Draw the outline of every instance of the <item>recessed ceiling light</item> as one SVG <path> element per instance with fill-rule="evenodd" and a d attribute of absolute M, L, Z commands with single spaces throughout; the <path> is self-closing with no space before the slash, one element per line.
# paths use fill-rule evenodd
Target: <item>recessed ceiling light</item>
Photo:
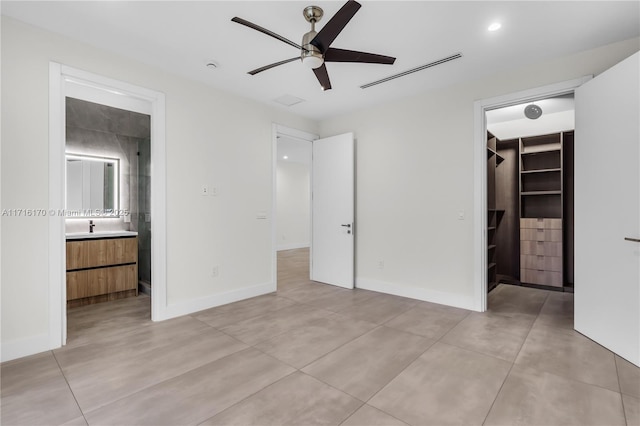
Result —
<path fill-rule="evenodd" d="M 497 22 L 493 22 L 488 28 L 488 31 L 496 31 L 500 29 L 501 27 L 501 23 Z"/>
<path fill-rule="evenodd" d="M 287 154 L 286 156 L 285 154 L 283 157 L 284 160 L 287 160 L 288 158 Z"/>

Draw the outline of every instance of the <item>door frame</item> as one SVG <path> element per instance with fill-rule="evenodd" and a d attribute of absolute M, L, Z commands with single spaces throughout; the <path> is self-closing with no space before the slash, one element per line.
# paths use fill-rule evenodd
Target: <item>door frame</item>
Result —
<path fill-rule="evenodd" d="M 594 77 L 589 75 L 583 77 L 490 98 L 482 99 L 474 102 L 474 261 L 473 265 L 474 273 L 474 290 L 473 309 L 479 312 L 484 312 L 487 308 L 487 243 L 488 239 L 487 230 L 487 172 L 486 149 L 486 112 L 492 110 L 528 102 L 532 102 L 551 97 L 573 93 L 577 88 Z"/>
<path fill-rule="evenodd" d="M 54 62 L 49 63 L 49 212 L 55 212 L 48 215 L 49 227 L 48 265 L 49 275 L 49 344 L 51 349 L 66 345 L 67 331 L 65 223 L 64 215 L 56 212 L 63 212 L 65 208 L 66 176 L 65 148 L 66 144 L 65 117 L 65 96 L 70 95 L 86 100 L 124 109 L 145 113 L 151 116 L 151 163 L 153 184 L 151 188 L 151 227 L 153 236 L 151 249 L 152 253 L 151 266 L 154 279 L 151 300 L 151 319 L 156 322 L 167 318 L 166 247 L 166 153 L 165 130 L 165 95 L 160 92 L 99 75 Z"/>
<path fill-rule="evenodd" d="M 271 221 L 272 257 L 272 275 L 273 291 L 277 291 L 277 245 L 277 187 L 278 135 L 280 134 L 292 139 L 311 143 L 319 138 L 319 135 L 281 125 L 273 122 L 272 127 L 272 198 Z M 310 265 L 310 275 L 312 266 L 311 261 L 313 246 L 313 241 L 311 233 L 310 235 L 310 253 L 309 257 Z M 311 215 L 312 202 L 310 198 L 310 232 L 312 225 L 312 213 Z M 311 174 L 313 165 L 309 164 L 309 169 Z"/>

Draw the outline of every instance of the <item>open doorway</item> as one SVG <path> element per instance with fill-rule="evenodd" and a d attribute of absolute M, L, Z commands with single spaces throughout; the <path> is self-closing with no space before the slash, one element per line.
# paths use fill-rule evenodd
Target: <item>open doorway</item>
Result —
<path fill-rule="evenodd" d="M 277 137 L 276 158 L 276 215 L 277 287 L 278 291 L 282 291 L 296 288 L 309 281 L 310 273 L 311 221 L 311 175 L 312 141 L 290 136 L 284 133 L 278 133 Z"/>
<path fill-rule="evenodd" d="M 573 297 L 549 292 L 573 292 L 574 275 L 573 206 L 573 181 L 575 110 L 573 92 L 486 111 L 487 138 L 487 289 L 490 293 L 487 306 L 491 311 L 504 309 L 505 304 L 509 304 L 514 312 L 536 314 L 544 309 L 547 316 L 563 317 L 566 326 L 571 326 L 573 321 Z M 515 289 L 509 286 L 527 287 L 531 290 Z"/>
<path fill-rule="evenodd" d="M 153 220 L 149 227 L 155 236 L 149 245 L 143 243 L 142 248 L 150 248 L 150 270 L 153 274 L 154 291 L 143 309 L 145 321 L 158 321 L 168 317 L 166 298 L 166 206 L 165 101 L 162 93 L 56 63 L 50 62 L 49 196 L 49 321 L 49 343 L 51 350 L 67 344 L 68 321 L 67 314 L 68 297 L 79 296 L 80 300 L 94 295 L 76 293 L 72 296 L 72 291 L 86 291 L 84 286 L 69 287 L 74 281 L 90 274 L 89 269 L 93 269 L 94 280 L 107 288 L 103 295 L 112 291 L 135 293 L 138 287 L 138 262 L 129 260 L 129 256 L 140 257 L 131 237 L 131 227 L 139 226 L 138 218 Z M 74 151 L 92 139 L 85 130 L 100 131 L 95 126 L 108 117 L 102 115 L 92 124 L 80 117 L 73 129 L 67 127 L 67 99 L 79 102 L 75 112 L 80 116 L 88 113 L 86 106 L 91 103 L 98 109 L 107 107 L 120 110 L 124 115 L 133 113 L 147 123 L 145 132 L 147 137 L 126 160 L 129 176 L 122 176 L 126 159 L 105 152 L 84 153 L 88 163 L 97 162 L 102 166 L 102 172 L 98 171 L 102 181 L 99 197 L 104 202 L 96 214 L 90 201 L 88 205 L 94 217 L 76 217 L 73 206 L 68 205 L 68 195 L 67 132 L 76 136 Z M 149 168 L 143 164 L 136 176 L 138 180 L 153 168 L 154 186 L 146 185 L 148 205 L 135 217 L 131 217 L 130 205 L 139 195 L 139 183 L 132 192 L 130 182 L 131 170 L 139 165 L 136 153 L 144 151 L 150 156 Z M 84 234 L 93 234 L 101 230 L 105 240 L 119 241 L 110 249 L 94 243 L 95 252 L 92 257 L 102 264 L 90 267 L 80 264 L 88 258 L 75 252 L 84 244 L 68 246 L 69 234 L 75 234 L 76 242 L 85 243 Z M 111 315 L 103 332 L 122 332 L 117 322 L 128 317 L 124 314 L 120 316 Z M 91 174 L 96 167 L 73 164 L 70 173 Z M 119 266 L 117 273 L 106 274 L 107 266 Z M 94 149 L 107 148 L 94 137 Z M 78 273 L 73 276 L 67 275 L 70 268 Z M 119 148 L 131 150 L 131 144 Z M 132 284 L 122 288 L 124 282 Z M 84 210 L 84 200 L 79 207 Z"/>
<path fill-rule="evenodd" d="M 488 200 L 491 195 L 487 183 L 488 172 L 487 117 L 487 112 L 516 105 L 528 105 L 546 99 L 573 94 L 578 87 L 590 80 L 590 76 L 584 77 L 501 96 L 480 100 L 474 103 L 475 116 L 474 129 L 475 191 L 474 209 L 475 247 L 475 264 L 474 285 L 475 291 L 474 304 L 477 311 L 483 312 L 487 310 L 487 304 L 491 264 L 489 255 L 490 241 L 490 223 L 497 219 L 490 218 Z M 518 159 L 518 167 L 520 167 L 520 159 Z"/>
<path fill-rule="evenodd" d="M 304 286 L 310 284 L 311 252 L 311 185 L 312 143 L 319 136 L 274 123 L 273 128 L 273 224 L 272 235 L 274 243 L 273 254 L 274 269 L 274 281 L 277 291 L 295 291 Z"/>
<path fill-rule="evenodd" d="M 95 334 L 95 328 L 107 322 L 112 323 L 126 317 L 132 327 L 151 320 L 151 213 L 150 209 L 151 187 L 151 115 L 67 96 L 65 102 L 66 209 L 65 226 L 67 255 L 66 272 L 68 340 L 70 344 L 88 339 Z"/>

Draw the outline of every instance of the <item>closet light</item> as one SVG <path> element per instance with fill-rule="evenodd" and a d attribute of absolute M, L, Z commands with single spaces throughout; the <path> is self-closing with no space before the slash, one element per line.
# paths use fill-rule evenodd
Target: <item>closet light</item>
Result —
<path fill-rule="evenodd" d="M 497 22 L 493 22 L 488 28 L 488 31 L 496 31 L 500 29 L 501 27 L 501 23 Z"/>

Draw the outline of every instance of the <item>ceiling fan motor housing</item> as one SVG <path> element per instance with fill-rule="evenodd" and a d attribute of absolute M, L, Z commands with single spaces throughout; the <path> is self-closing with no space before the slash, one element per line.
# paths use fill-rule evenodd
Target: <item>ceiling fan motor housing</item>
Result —
<path fill-rule="evenodd" d="M 314 69 L 320 67 L 324 62 L 324 58 L 322 52 L 315 46 L 311 42 L 316 36 L 316 31 L 312 30 L 304 35 L 302 41 L 301 46 L 304 48 L 301 51 L 301 59 L 304 65 L 310 68 Z"/>

